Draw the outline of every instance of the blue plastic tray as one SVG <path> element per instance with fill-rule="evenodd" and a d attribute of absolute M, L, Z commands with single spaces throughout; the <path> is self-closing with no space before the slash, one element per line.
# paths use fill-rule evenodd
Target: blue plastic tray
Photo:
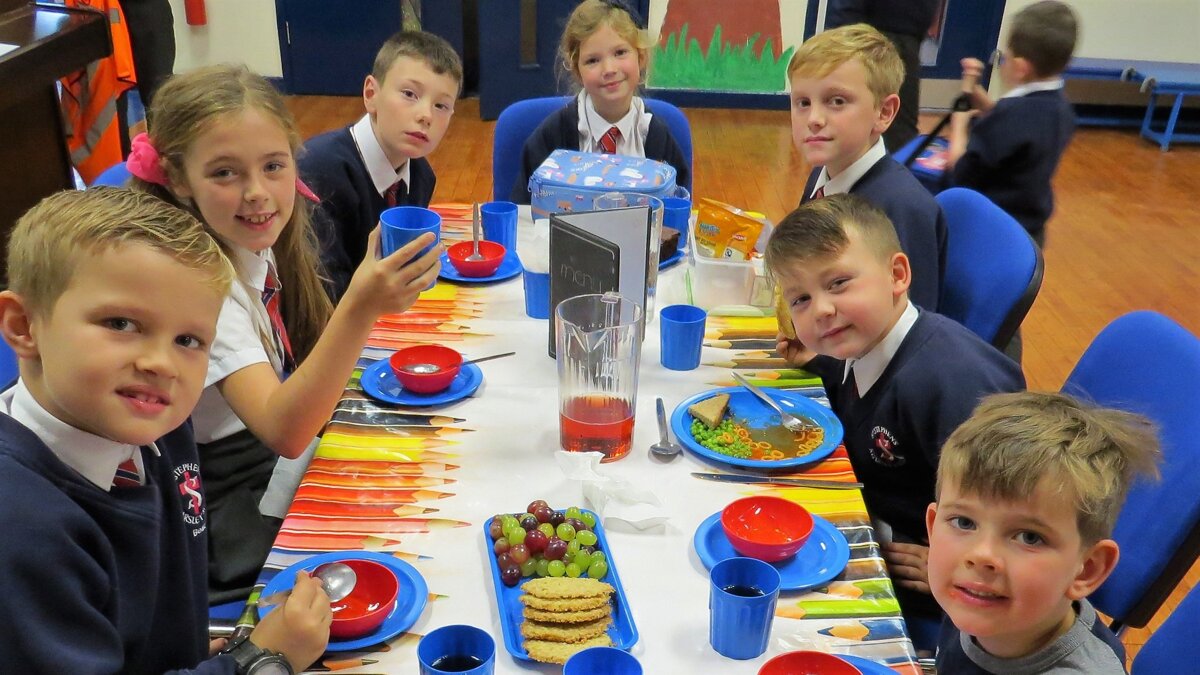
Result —
<path fill-rule="evenodd" d="M 519 599 L 522 593 L 521 585 L 537 576 L 522 579 L 517 585 L 511 587 L 504 585 L 500 577 L 500 571 L 492 547 L 493 542 L 488 531 L 491 518 L 483 523 L 482 532 L 487 549 L 505 645 L 511 655 L 519 660 L 533 661 L 523 646 L 524 639 L 521 634 L 521 625 L 524 620 L 523 613 L 524 606 Z M 583 510 L 593 515 L 597 521 L 593 529 L 598 539 L 598 550 L 605 552 L 609 572 L 600 580 L 615 588 L 612 598 L 612 625 L 607 632 L 614 646 L 623 650 L 629 650 L 638 641 L 638 633 L 616 570 L 616 566 L 598 515 L 591 511 Z"/>

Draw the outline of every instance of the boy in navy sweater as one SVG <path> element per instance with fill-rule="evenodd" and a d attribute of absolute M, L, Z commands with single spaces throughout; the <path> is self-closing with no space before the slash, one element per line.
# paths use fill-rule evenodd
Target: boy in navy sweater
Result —
<path fill-rule="evenodd" d="M 321 134 L 307 141 L 298 163 L 303 178 L 321 200 L 316 216 L 324 267 L 331 280 L 331 291 L 335 302 L 341 297 L 367 251 L 368 238 L 384 209 L 396 206 L 429 206 L 437 178 L 425 157 L 434 151 L 446 133 L 462 83 L 462 63 L 450 44 L 436 35 L 418 31 L 402 31 L 389 38 L 378 51 L 371 74 L 366 77 L 362 90 L 366 114 L 353 125 Z"/>
<path fill-rule="evenodd" d="M 960 324 L 908 302 L 908 290 L 912 275 L 895 230 L 884 213 L 855 195 L 834 195 L 806 203 L 784 218 L 772 233 L 764 255 L 790 313 L 797 340 L 781 339 L 777 349 L 784 358 L 819 375 L 845 431 L 844 443 L 857 476 L 864 484 L 864 499 L 877 527 L 892 577 L 900 588 L 925 595 L 900 595 L 902 607 L 938 612 L 930 599 L 926 574 L 925 510 L 933 498 L 940 446 L 985 394 L 1024 390 L 1024 378 L 1018 366 Z"/>
<path fill-rule="evenodd" d="M 937 655 L 937 672 L 961 674 L 1009 673 L 1016 674 L 1055 673 L 1124 674 L 1125 650 L 1086 599 L 1112 572 L 1118 561 L 1118 545 L 1109 537 L 1129 487 L 1137 474 L 1155 474 L 1159 447 L 1151 423 L 1138 415 L 1086 406 L 1063 394 L 1023 392 L 988 397 L 946 442 L 938 468 L 937 503 L 929 505 L 926 518 L 930 542 L 929 579 L 933 594 L 946 612 Z"/>
<path fill-rule="evenodd" d="M 1052 178 L 1076 127 L 1073 109 L 1063 93 L 1062 72 L 1070 61 L 1077 38 L 1077 21 L 1074 12 L 1062 2 L 1046 0 L 1025 7 L 1015 15 L 999 68 L 1000 78 L 1009 90 L 999 101 L 993 102 L 979 84 L 972 87 L 971 102 L 981 115 L 971 127 L 972 113 L 956 113 L 952 118 L 945 182 L 949 185 L 971 188 L 985 195 L 1020 222 L 1040 246 L 1045 245 L 1045 225 L 1053 210 Z M 977 82 L 984 68 L 980 60 L 968 58 L 962 61 L 964 81 Z"/>
<path fill-rule="evenodd" d="M 888 156 L 881 134 L 891 125 L 899 105 L 898 91 L 904 76 L 904 66 L 893 44 L 878 31 L 862 23 L 825 31 L 804 42 L 791 58 L 788 68 L 791 97 L 791 123 L 794 144 L 813 169 L 801 198 L 801 204 L 817 197 L 843 193 L 857 194 L 884 211 L 892 222 L 912 267 L 911 293 L 912 301 L 925 310 L 937 311 L 946 257 L 946 224 L 940 207 L 909 171 Z"/>
<path fill-rule="evenodd" d="M 0 552 L 0 663 L 32 673 L 159 673 L 189 668 L 198 673 L 244 674 L 256 665 L 277 664 L 275 672 L 299 671 L 319 657 L 327 642 L 332 612 L 318 581 L 298 574 L 296 590 L 282 609 L 268 614 L 250 636 L 210 659 L 211 651 L 226 645 L 208 642 L 206 497 L 188 416 L 200 396 L 219 311 L 235 272 L 196 218 L 145 193 L 109 187 L 83 191 L 62 192 L 45 199 L 19 220 L 12 233 L 8 253 L 9 289 L 0 293 L 0 332 L 19 358 L 20 379 L 0 396 L 0 526 L 6 541 Z"/>

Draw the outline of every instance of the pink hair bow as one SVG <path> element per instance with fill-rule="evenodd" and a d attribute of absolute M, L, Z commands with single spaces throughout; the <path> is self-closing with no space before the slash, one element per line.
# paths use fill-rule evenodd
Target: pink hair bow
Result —
<path fill-rule="evenodd" d="M 320 203 L 320 199 L 298 176 L 296 179 L 296 189 L 299 194 L 313 203 Z"/>
<path fill-rule="evenodd" d="M 132 139 L 130 154 L 126 161 L 126 167 L 133 176 L 149 183 L 166 186 L 168 182 L 167 177 L 161 166 L 159 153 L 152 144 L 147 134 L 143 132 Z"/>

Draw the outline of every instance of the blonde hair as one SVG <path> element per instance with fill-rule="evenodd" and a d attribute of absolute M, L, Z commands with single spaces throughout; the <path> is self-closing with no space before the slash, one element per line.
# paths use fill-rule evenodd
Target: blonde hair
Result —
<path fill-rule="evenodd" d="M 10 288 L 23 298 L 31 314 L 49 316 L 56 302 L 70 284 L 73 272 L 85 257 L 129 244 L 142 244 L 167 255 L 202 275 L 206 284 L 221 296 L 226 295 L 235 276 L 234 269 L 217 242 L 194 216 L 151 195 L 126 188 L 96 187 L 83 191 L 63 191 L 44 198 L 18 220 L 12 231 L 8 247 L 7 273 Z"/>
<path fill-rule="evenodd" d="M 436 74 L 450 76 L 461 89 L 463 78 L 463 70 L 460 58 L 451 45 L 444 39 L 436 35 L 421 31 L 400 31 L 389 37 L 383 44 L 376 55 L 371 74 L 382 86 L 389 71 L 399 57 L 406 57 L 418 60 L 426 64 Z"/>
<path fill-rule="evenodd" d="M 879 108 L 887 96 L 898 94 L 905 75 L 905 67 L 893 43 L 879 31 L 866 24 L 860 23 L 827 30 L 814 36 L 800 45 L 791 58 L 787 68 L 789 82 L 797 76 L 812 78 L 822 78 L 852 59 L 857 59 L 863 66 L 866 72 L 866 83 L 875 100 L 875 107 Z"/>
<path fill-rule="evenodd" d="M 986 498 L 1013 501 L 1029 500 L 1040 485 L 1048 485 L 1075 504 L 1079 532 L 1086 545 L 1109 537 L 1132 480 L 1138 475 L 1156 476 L 1160 451 L 1154 425 L 1143 416 L 1117 410 L 1094 407 L 1060 393 L 1021 392 L 986 396 L 971 415 L 947 440 L 941 452 L 937 475 L 938 495 L 945 484 L 956 484 L 960 491 Z"/>
<path fill-rule="evenodd" d="M 178 185 L 186 184 L 183 160 L 198 138 L 205 133 L 219 120 L 251 110 L 258 111 L 277 122 L 286 135 L 294 159 L 301 142 L 298 130 L 282 96 L 266 79 L 249 71 L 245 66 L 224 64 L 205 67 L 171 77 L 160 89 L 148 114 L 148 136 L 161 157 L 170 183 Z M 282 288 L 281 311 L 296 361 L 301 362 L 312 349 L 332 314 L 332 304 L 323 285 L 317 238 L 312 223 L 311 207 L 304 197 L 297 196 L 291 218 L 272 247 Z M 167 187 L 145 182 L 135 177 L 130 184 L 189 210 L 203 221 L 202 216 L 191 205 L 181 202 Z"/>
<path fill-rule="evenodd" d="M 862 198 L 851 194 L 836 194 L 807 202 L 788 214 L 776 227 L 769 238 L 764 256 L 766 265 L 773 274 L 785 273 L 789 264 L 804 263 L 836 256 L 844 252 L 849 243 L 849 232 L 852 228 L 861 235 L 864 242 L 881 261 L 887 261 L 895 253 L 901 252 L 901 246 L 894 226 L 885 213 Z"/>
<path fill-rule="evenodd" d="M 627 8 L 604 0 L 585 0 L 577 6 L 568 19 L 561 37 L 559 49 L 559 57 L 562 67 L 573 79 L 577 86 L 581 85 L 578 63 L 582 43 L 604 26 L 608 26 L 621 38 L 626 41 L 638 51 L 641 70 L 641 80 L 645 80 L 646 70 L 649 63 L 651 42 L 647 32 L 638 26 Z"/>

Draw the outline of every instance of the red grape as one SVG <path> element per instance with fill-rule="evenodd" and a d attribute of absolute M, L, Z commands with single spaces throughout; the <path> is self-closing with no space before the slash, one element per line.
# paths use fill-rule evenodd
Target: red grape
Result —
<path fill-rule="evenodd" d="M 556 527 L 565 521 L 565 515 L 561 512 L 557 511 L 553 511 L 549 522 Z"/>
<path fill-rule="evenodd" d="M 502 537 L 494 541 L 493 548 L 494 552 L 498 555 L 506 552 L 510 549 L 510 544 L 507 538 Z"/>
<path fill-rule="evenodd" d="M 537 509 L 531 512 L 537 519 L 541 523 L 551 523 L 556 512 L 548 506 L 539 506 Z"/>
<path fill-rule="evenodd" d="M 519 544 L 511 547 L 508 553 L 514 562 L 520 565 L 525 563 L 530 557 L 530 553 L 526 544 Z"/>
<path fill-rule="evenodd" d="M 502 569 L 519 563 L 517 563 L 508 552 L 497 555 L 497 564 Z"/>
<path fill-rule="evenodd" d="M 539 499 L 531 502 L 528 506 L 526 510 L 528 513 L 535 514 L 537 513 L 536 509 L 541 508 L 549 508 L 548 503 L 544 500 Z"/>
<path fill-rule="evenodd" d="M 543 555 L 547 560 L 560 560 L 566 553 L 568 546 L 568 542 L 556 537 L 549 540 L 544 550 Z"/>
<path fill-rule="evenodd" d="M 522 528 L 528 531 L 531 530 L 536 529 L 539 523 L 538 519 L 533 514 L 524 514 L 520 517 L 519 521 Z"/>
<path fill-rule="evenodd" d="M 510 565 L 501 567 L 500 575 L 503 583 L 507 586 L 514 586 L 519 582 L 522 576 L 522 571 L 519 565 L 509 564 Z"/>
<path fill-rule="evenodd" d="M 503 534 L 501 523 L 498 518 L 493 518 L 489 525 L 488 531 L 491 538 L 494 541 L 500 538 Z"/>
<path fill-rule="evenodd" d="M 543 552 L 549 540 L 545 533 L 536 529 L 527 533 L 524 544 L 532 554 L 539 554 Z"/>

